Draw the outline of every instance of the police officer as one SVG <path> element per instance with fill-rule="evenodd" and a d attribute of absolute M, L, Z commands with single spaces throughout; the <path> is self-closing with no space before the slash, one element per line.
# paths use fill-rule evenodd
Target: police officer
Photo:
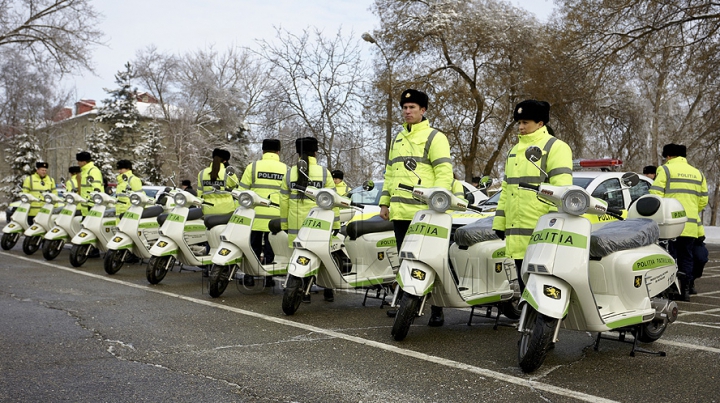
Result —
<path fill-rule="evenodd" d="M 241 188 L 254 191 L 261 197 L 269 199 L 273 202 L 279 204 L 280 198 L 280 193 L 284 176 L 287 172 L 287 165 L 280 161 L 279 153 L 281 149 L 281 142 L 277 139 L 264 139 L 262 145 L 263 155 L 261 159 L 250 164 L 246 167 L 239 184 Z M 270 220 L 281 217 L 278 208 L 258 206 L 254 208 L 256 214 L 251 233 L 251 247 L 263 264 L 271 264 L 274 260 L 274 253 L 269 242 L 269 235 L 270 231 L 268 227 Z M 244 282 L 245 286 L 254 286 L 254 281 L 251 276 L 244 276 Z M 265 286 L 273 286 L 272 277 L 267 277 Z"/>
<path fill-rule="evenodd" d="M 232 195 L 228 193 L 222 194 L 210 193 L 216 186 L 223 190 L 231 190 L 239 187 L 239 180 L 235 174 L 229 175 L 225 178 L 225 165 L 229 160 L 231 156 L 228 150 L 216 148 L 211 155 L 213 159 L 210 166 L 201 170 L 198 174 L 198 186 L 197 195 L 213 205 L 203 204 L 203 214 L 223 214 L 232 213 L 235 208 L 235 203 Z"/>
<path fill-rule="evenodd" d="M 181 186 L 180 186 L 182 190 L 187 192 L 195 196 L 197 196 L 197 192 L 192 187 L 191 181 L 187 179 L 185 179 L 181 181 Z"/>
<path fill-rule="evenodd" d="M 85 151 L 83 151 L 76 154 L 76 158 L 78 165 L 80 168 L 80 181 L 78 184 L 78 194 L 87 200 L 93 191 L 103 191 L 103 177 L 99 168 L 95 166 L 90 153 Z M 81 205 L 80 208 L 83 216 L 87 216 L 88 206 Z M 88 180 L 88 178 L 92 178 L 92 180 Z"/>
<path fill-rule="evenodd" d="M 118 175 L 116 179 L 117 186 L 116 190 L 118 202 L 116 205 L 116 213 L 118 216 L 124 213 L 130 205 L 129 192 L 136 192 L 142 190 L 142 181 L 138 177 L 133 175 L 132 170 L 132 162 L 128 160 L 119 160 L 116 164 Z"/>
<path fill-rule="evenodd" d="M 549 183 L 556 186 L 572 185 L 572 153 L 569 146 L 549 133 L 548 126 L 550 106 L 548 102 L 533 100 L 525 100 L 516 105 L 514 112 L 514 119 L 519 125 L 519 141 L 508 153 L 505 168 L 505 176 L 502 182 L 502 191 L 493 222 L 493 227 L 499 238 L 506 240 L 506 256 L 515 260 L 519 284 L 522 293 L 525 286 L 520 273 L 523 258 L 533 231 L 539 218 L 550 210 L 550 206 L 540 201 L 533 192 L 519 190 L 519 183 L 524 182 L 532 184 Z M 543 152 L 539 165 L 547 176 L 525 158 L 525 151 L 531 146 L 538 146 Z"/>
<path fill-rule="evenodd" d="M 333 170 L 331 173 L 333 180 L 335 184 L 336 192 L 342 196 L 346 196 L 350 192 L 350 188 L 348 186 L 344 181 L 344 175 L 343 171 L 339 170 Z"/>
<path fill-rule="evenodd" d="M 694 263 L 693 247 L 700 235 L 699 223 L 699 213 L 704 209 L 708 202 L 708 190 L 705 177 L 700 171 L 688 163 L 686 157 L 686 146 L 671 143 L 663 147 L 662 156 L 667 162 L 657 169 L 657 174 L 649 193 L 663 197 L 677 199 L 683 205 L 687 218 L 683 231 L 679 237 L 669 243 L 669 249 L 676 259 L 678 264 L 678 275 L 681 286 L 679 299 L 683 301 L 690 301 L 690 288 L 694 283 L 693 267 Z"/>
<path fill-rule="evenodd" d="M 406 89 L 401 95 L 400 104 L 405 122 L 402 131 L 396 135 L 392 143 L 385 172 L 385 180 L 379 203 L 381 208 L 380 217 L 393 222 L 398 252 L 416 211 L 428 209 L 427 205 L 418 204 L 409 193 L 397 190 L 399 184 L 413 186 L 418 183 L 418 178 L 404 167 L 404 161 L 412 157 L 417 163 L 416 173 L 421 179 L 423 187 L 443 187 L 452 192 L 453 180 L 453 170 L 449 144 L 446 136 L 438 130 L 431 127 L 429 122 L 424 115 L 428 108 L 428 96 L 424 92 L 413 89 Z M 442 326 L 444 322 L 443 308 L 433 306 L 428 324 L 432 326 Z M 388 316 L 393 316 L 397 311 L 388 311 Z"/>
<path fill-rule="evenodd" d="M 68 192 L 72 192 L 77 193 L 79 192 L 79 187 L 81 170 L 79 166 L 70 166 L 68 170 L 70 176 L 66 187 Z"/>
<path fill-rule="evenodd" d="M 316 205 L 314 201 L 296 190 L 297 186 L 307 187 L 312 186 L 319 188 L 335 186 L 330 173 L 326 167 L 317 164 L 316 154 L 318 150 L 318 141 L 313 137 L 304 137 L 296 140 L 295 144 L 298 155 L 306 164 L 307 168 L 301 172 L 301 167 L 295 165 L 288 169 L 281 186 L 280 203 L 281 229 L 288 232 L 289 244 L 292 248 L 293 241 L 296 237 L 303 222 L 311 209 Z M 333 226 L 335 230 L 340 230 L 339 211 L 336 207 Z M 334 294 L 332 289 L 324 289 L 325 300 L 334 301 Z M 309 295 L 303 295 L 303 302 L 310 302 Z"/>
<path fill-rule="evenodd" d="M 47 173 L 49 165 L 47 162 L 36 162 L 36 172 L 26 177 L 23 181 L 22 187 L 24 192 L 32 195 L 39 200 L 32 202 L 28 214 L 28 223 L 30 224 L 34 223 L 34 219 L 40 209 L 44 204 L 43 197 L 43 193 L 48 191 L 57 194 L 57 191 L 54 179 L 48 176 Z"/>
<path fill-rule="evenodd" d="M 653 165 L 648 165 L 650 166 L 645 166 L 642 173 L 649 178 L 655 180 L 656 176 L 657 167 Z"/>

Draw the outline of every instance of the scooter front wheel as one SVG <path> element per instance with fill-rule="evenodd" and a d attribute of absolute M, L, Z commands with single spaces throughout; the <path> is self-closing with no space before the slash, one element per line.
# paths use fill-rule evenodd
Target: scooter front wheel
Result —
<path fill-rule="evenodd" d="M 519 343 L 518 357 L 520 366 L 523 372 L 527 373 L 532 372 L 539 368 L 545 359 L 557 325 L 558 319 L 548 317 L 539 313 L 533 308 L 529 306 L 526 316 L 525 329 L 522 333 Z"/>
<path fill-rule="evenodd" d="M 64 245 L 64 240 L 46 240 L 43 245 L 42 252 L 45 259 L 50 261 L 54 259 L 58 256 L 62 249 Z"/>
<path fill-rule="evenodd" d="M 92 246 L 88 244 L 84 245 L 73 245 L 71 249 L 69 258 L 71 265 L 75 267 L 79 267 L 83 265 L 87 261 L 90 250 Z"/>
<path fill-rule="evenodd" d="M 214 298 L 221 296 L 226 289 L 229 282 L 229 277 L 231 270 L 231 266 L 225 265 L 221 265 L 213 264 L 210 270 L 209 277 L 209 295 Z"/>
<path fill-rule="evenodd" d="M 23 252 L 28 255 L 32 255 L 39 249 L 43 239 L 41 236 L 26 236 L 23 242 Z"/>
<path fill-rule="evenodd" d="M 661 320 L 654 320 L 640 325 L 638 333 L 638 341 L 645 343 L 651 343 L 658 340 L 663 334 L 667 327 L 667 321 Z"/>
<path fill-rule="evenodd" d="M 293 315 L 299 307 L 302 301 L 302 297 L 304 292 L 302 279 L 292 275 L 288 275 L 288 277 L 284 291 L 282 305 L 283 312 L 287 315 Z"/>
<path fill-rule="evenodd" d="M 167 267 L 170 262 L 171 256 L 165 256 L 157 257 L 153 256 L 149 261 L 146 270 L 146 275 L 147 279 L 150 284 L 157 284 L 163 280 L 168 271 Z"/>
<path fill-rule="evenodd" d="M 404 292 L 392 327 L 391 336 L 397 341 L 401 341 L 406 337 L 413 322 L 418 314 L 421 298 L 417 296 Z"/>
<path fill-rule="evenodd" d="M 20 233 L 6 233 L 2 235 L 2 238 L 0 243 L 3 250 L 9 250 L 13 248 L 16 244 L 19 239 Z"/>
<path fill-rule="evenodd" d="M 129 250 L 125 249 L 126 250 L 110 250 L 105 254 L 104 261 L 104 269 L 106 273 L 111 275 L 116 273 L 120 270 L 124 263 L 125 258 Z"/>

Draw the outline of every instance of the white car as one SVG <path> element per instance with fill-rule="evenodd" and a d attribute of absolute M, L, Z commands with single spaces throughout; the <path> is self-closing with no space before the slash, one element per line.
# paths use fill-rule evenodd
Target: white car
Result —
<path fill-rule="evenodd" d="M 367 206 L 379 206 L 379 200 L 382 192 L 384 181 L 380 180 L 381 181 L 375 181 L 373 190 L 365 191 L 361 187 L 357 187 L 352 190 L 352 202 L 361 203 Z M 471 184 L 461 180 L 463 186 L 466 200 L 472 205 L 479 205 L 484 201 L 488 199 L 488 196 L 481 190 Z"/>

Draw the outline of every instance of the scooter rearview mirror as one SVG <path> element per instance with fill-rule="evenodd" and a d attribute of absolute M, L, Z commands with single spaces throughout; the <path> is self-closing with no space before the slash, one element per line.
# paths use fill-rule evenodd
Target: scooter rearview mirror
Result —
<path fill-rule="evenodd" d="M 487 187 L 492 184 L 492 179 L 488 176 L 483 176 L 480 181 L 479 184 L 481 187 Z"/>
<path fill-rule="evenodd" d="M 624 174 L 623 174 L 621 178 L 622 183 L 626 186 L 629 187 L 633 187 L 639 183 L 639 177 L 636 173 L 632 172 L 628 172 Z"/>
<path fill-rule="evenodd" d="M 415 171 L 417 167 L 417 161 L 413 158 L 406 158 L 404 161 L 404 167 L 409 171 L 413 173 L 418 179 L 418 185 L 422 184 L 421 183 L 421 178 L 417 174 Z"/>
<path fill-rule="evenodd" d="M 531 146 L 526 149 L 525 154 L 526 159 L 527 159 L 531 162 L 536 162 L 540 160 L 542 156 L 542 150 L 537 146 Z"/>
<path fill-rule="evenodd" d="M 229 175 L 233 175 L 237 172 L 235 172 L 235 168 L 231 166 L 228 166 L 226 169 L 226 174 Z"/>
<path fill-rule="evenodd" d="M 373 190 L 374 188 L 374 182 L 372 181 L 365 181 L 362 186 L 363 190 L 368 191 Z"/>
<path fill-rule="evenodd" d="M 90 184 L 92 184 L 94 182 L 94 178 L 90 176 L 87 178 L 87 182 Z"/>
<path fill-rule="evenodd" d="M 299 159 L 297 163 L 298 172 L 309 179 L 308 174 L 307 176 L 308 164 L 304 159 Z"/>

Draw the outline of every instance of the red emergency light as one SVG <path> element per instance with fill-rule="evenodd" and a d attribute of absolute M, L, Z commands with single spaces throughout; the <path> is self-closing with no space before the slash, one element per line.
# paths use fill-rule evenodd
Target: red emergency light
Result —
<path fill-rule="evenodd" d="M 614 168 L 622 166 L 622 160 L 618 159 L 585 159 L 581 160 L 574 160 L 573 163 L 574 168 Z"/>

